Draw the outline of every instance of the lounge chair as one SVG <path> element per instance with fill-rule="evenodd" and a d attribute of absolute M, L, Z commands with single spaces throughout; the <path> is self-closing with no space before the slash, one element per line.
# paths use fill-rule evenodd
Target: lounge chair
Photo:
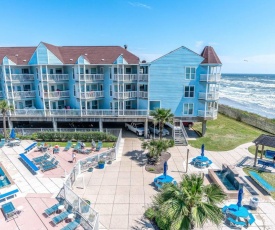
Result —
<path fill-rule="evenodd" d="M 49 153 L 45 153 L 43 156 L 37 157 L 32 159 L 32 161 L 36 164 L 41 164 L 41 163 L 49 158 L 50 158 L 50 154 Z"/>
<path fill-rule="evenodd" d="M 43 172 L 48 171 L 52 169 L 57 168 L 57 167 L 59 163 L 58 161 L 53 162 L 55 163 L 51 163 L 44 165 L 42 165 L 42 167 L 41 171 Z"/>
<path fill-rule="evenodd" d="M 18 216 L 17 211 L 14 206 L 12 202 L 8 202 L 8 203 L 2 205 L 2 210 L 4 215 L 7 221 L 8 220 L 15 215 Z"/>
<path fill-rule="evenodd" d="M 42 162 L 42 166 L 49 165 L 55 164 L 53 163 L 57 160 L 56 159 L 55 157 L 51 158 L 50 160 L 46 160 Z"/>
<path fill-rule="evenodd" d="M 44 213 L 48 216 L 50 216 L 51 215 L 57 211 L 60 204 L 56 204 L 52 206 L 51 207 L 44 210 Z"/>
<path fill-rule="evenodd" d="M 56 216 L 52 218 L 52 221 L 54 225 L 56 225 L 61 222 L 67 218 L 69 214 L 71 214 L 73 210 L 71 206 L 69 206 L 68 209 Z"/>
<path fill-rule="evenodd" d="M 238 227 L 242 227 L 246 226 L 246 223 L 242 221 L 238 221 L 233 219 L 234 218 L 229 217 L 228 219 L 227 217 L 227 220 L 231 226 Z"/>
<path fill-rule="evenodd" d="M 77 217 L 79 218 L 75 218 L 75 220 L 71 222 L 61 229 L 62 230 L 74 230 L 79 226 L 81 221 L 81 217 Z"/>
<path fill-rule="evenodd" d="M 255 222 L 255 218 L 252 213 L 249 213 L 249 217 L 248 224 L 251 225 Z"/>
<path fill-rule="evenodd" d="M 0 144 L 0 148 L 4 147 L 5 144 L 6 143 L 1 141 Z"/>
<path fill-rule="evenodd" d="M 65 145 L 64 151 L 67 151 L 71 148 L 72 142 L 68 141 L 66 147 Z"/>
<path fill-rule="evenodd" d="M 79 151 L 81 148 L 79 141 L 74 147 L 74 150 L 73 151 L 79 152 Z"/>
<path fill-rule="evenodd" d="M 102 142 L 100 141 L 99 140 L 96 148 L 96 151 L 100 151 L 100 150 L 102 147 Z"/>

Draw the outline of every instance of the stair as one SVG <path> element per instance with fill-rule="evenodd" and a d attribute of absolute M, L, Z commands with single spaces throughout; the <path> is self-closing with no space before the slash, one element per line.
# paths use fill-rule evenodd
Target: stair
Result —
<path fill-rule="evenodd" d="M 184 132 L 182 128 L 177 126 L 174 126 L 174 141 L 176 146 L 186 146 L 188 145 L 187 136 L 188 135 L 184 134 Z"/>

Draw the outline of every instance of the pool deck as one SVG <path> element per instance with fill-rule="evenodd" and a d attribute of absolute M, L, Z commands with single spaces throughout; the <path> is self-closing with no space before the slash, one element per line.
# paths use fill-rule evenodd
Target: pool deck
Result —
<path fill-rule="evenodd" d="M 110 165 L 106 164 L 105 170 L 96 169 L 92 172 L 86 172 L 79 176 L 74 185 L 74 191 L 82 197 L 90 200 L 93 206 L 99 213 L 100 229 L 124 230 L 129 229 L 149 229 L 151 226 L 143 216 L 145 209 L 150 205 L 152 196 L 158 192 L 151 183 L 159 174 L 148 173 L 145 169 L 144 165 L 146 160 L 144 152 L 141 149 L 141 141 L 137 138 L 126 138 L 122 139 L 123 149 L 117 160 Z M 18 198 L 12 200 L 16 207 L 23 206 L 23 211 L 18 217 L 8 222 L 4 220 L 2 213 L 0 211 L 0 220 L 1 228 L 6 229 L 34 230 L 45 229 L 59 229 L 67 223 L 62 223 L 55 227 L 50 224 L 50 218 L 43 217 L 43 210 L 57 202 L 54 198 L 63 184 L 65 173 L 69 173 L 73 166 L 71 162 L 71 151 L 65 152 L 61 152 L 55 156 L 61 162 L 61 167 L 45 173 L 40 173 L 35 176 L 31 174 L 18 158 L 18 154 L 23 152 L 24 148 L 30 145 L 33 141 L 22 141 L 20 146 L 12 147 L 3 147 L 0 152 L 0 161 L 8 171 L 14 181 L 14 188 L 18 188 L 20 191 Z M 275 229 L 275 221 L 274 217 L 275 209 L 275 201 L 257 185 L 249 180 L 240 167 L 253 164 L 253 155 L 249 153 L 247 149 L 253 143 L 248 143 L 238 147 L 234 150 L 223 152 L 219 152 L 205 151 L 205 155 L 214 162 L 209 168 L 220 169 L 223 163 L 233 165 L 248 186 L 244 188 L 244 195 L 243 204 L 248 206 L 251 195 L 247 188 L 257 193 L 260 200 L 258 210 L 252 211 L 257 221 L 248 229 Z M 178 181 L 186 171 L 186 162 L 191 162 L 192 159 L 200 154 L 200 149 L 196 149 L 189 146 L 177 146 L 170 149 L 171 157 L 168 162 L 168 174 L 173 177 Z M 188 173 L 196 173 L 203 172 L 207 175 L 208 169 L 197 169 L 188 163 Z M 231 229 L 224 225 L 217 227 L 210 224 L 206 224 L 203 229 Z M 40 152 L 31 151 L 28 155 L 29 159 L 43 154 Z M 225 204 L 237 203 L 237 200 L 227 200 Z M 87 155 L 77 154 L 77 159 L 87 157 Z M 0 190 L 3 193 L 12 188 L 5 188 Z M 190 149 L 189 158 L 187 161 L 187 149 Z M 210 183 L 206 176 L 205 184 Z M 33 224 L 28 224 L 31 219 Z"/>

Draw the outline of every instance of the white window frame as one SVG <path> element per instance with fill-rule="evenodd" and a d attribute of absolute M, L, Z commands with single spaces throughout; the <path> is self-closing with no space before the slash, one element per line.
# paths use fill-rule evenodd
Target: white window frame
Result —
<path fill-rule="evenodd" d="M 195 80 L 196 78 L 196 67 L 192 66 L 188 66 L 186 67 L 185 68 L 185 80 Z M 190 77 L 192 76 L 192 72 L 191 69 L 195 69 L 194 78 Z M 187 68 L 190 68 L 190 74 L 188 77 L 187 74 Z"/>
<path fill-rule="evenodd" d="M 184 97 L 186 98 L 194 98 L 195 96 L 195 86 L 193 85 L 188 85 L 184 86 Z M 192 97 L 190 95 L 191 90 L 190 92 L 190 87 L 194 87 L 193 95 L 194 94 Z M 185 88 L 188 87 L 189 87 L 188 94 L 188 96 L 185 95 L 186 91 Z"/>
<path fill-rule="evenodd" d="M 184 103 L 183 106 L 183 115 L 193 115 L 194 113 L 194 103 Z M 185 105 L 189 106 L 188 107 L 188 113 L 185 113 Z M 190 107 L 191 104 L 193 106 L 192 111 L 192 113 L 189 113 Z"/>

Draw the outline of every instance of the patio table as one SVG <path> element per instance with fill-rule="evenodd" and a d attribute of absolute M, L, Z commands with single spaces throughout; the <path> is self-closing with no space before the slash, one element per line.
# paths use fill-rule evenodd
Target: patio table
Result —
<path fill-rule="evenodd" d="M 17 145 L 18 147 L 20 145 L 20 141 L 18 140 L 15 140 L 11 141 L 7 144 L 11 147 L 13 147 Z"/>
<path fill-rule="evenodd" d="M 228 206 L 228 212 L 237 217 L 247 218 L 249 215 L 249 214 L 248 210 L 244 207 L 243 206 L 239 207 L 239 206 L 235 204 L 232 204 Z"/>

